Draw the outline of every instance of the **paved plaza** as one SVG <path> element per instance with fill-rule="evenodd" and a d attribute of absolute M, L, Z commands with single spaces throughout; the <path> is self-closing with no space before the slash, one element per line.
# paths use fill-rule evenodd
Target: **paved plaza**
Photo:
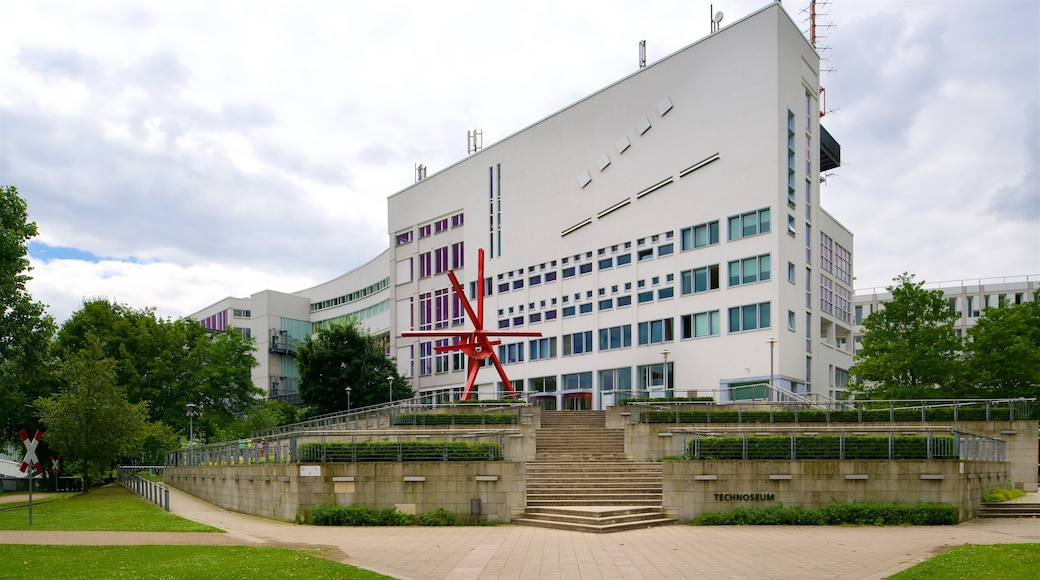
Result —
<path fill-rule="evenodd" d="M 965 544 L 1040 543 L 1040 519 L 984 519 L 953 526 L 927 527 L 800 527 L 748 526 L 698 527 L 679 525 L 608 534 L 592 534 L 518 526 L 431 528 L 336 528 L 293 525 L 230 512 L 171 488 L 171 508 L 175 514 L 226 530 L 227 534 L 113 532 L 0 531 L 0 543 L 112 545 L 131 544 L 190 544 L 300 546 L 327 546 L 333 559 L 402 579 L 554 579 L 597 578 L 652 579 L 699 578 L 839 579 L 883 578 L 928 558 L 950 546 Z M 1037 502 L 1039 493 L 1026 498 Z"/>

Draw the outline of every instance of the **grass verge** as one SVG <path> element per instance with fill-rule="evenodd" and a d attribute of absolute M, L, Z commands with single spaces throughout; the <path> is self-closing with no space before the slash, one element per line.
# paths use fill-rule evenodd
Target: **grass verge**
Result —
<path fill-rule="evenodd" d="M 73 578 L 133 578 L 194 579 L 211 578 L 225 580 L 279 577 L 316 579 L 327 578 L 368 580 L 385 579 L 390 577 L 310 555 L 321 554 L 319 550 L 300 551 L 284 548 L 234 546 L 68 546 L 46 545 L 0 545 L 0 578 L 62 579 Z"/>
<path fill-rule="evenodd" d="M 965 545 L 952 548 L 928 560 L 892 576 L 888 580 L 943 580 L 951 578 L 970 578 L 974 580 L 1031 580 L 1036 578 L 1040 565 L 1040 544 L 1001 544 L 997 545 Z"/>
<path fill-rule="evenodd" d="M 63 499 L 33 506 L 33 530 L 102 531 L 183 532 L 220 532 L 221 530 L 173 515 L 133 494 L 120 486 L 112 484 Z M 0 513 L 0 530 L 28 530 L 28 509 L 18 509 Z"/>

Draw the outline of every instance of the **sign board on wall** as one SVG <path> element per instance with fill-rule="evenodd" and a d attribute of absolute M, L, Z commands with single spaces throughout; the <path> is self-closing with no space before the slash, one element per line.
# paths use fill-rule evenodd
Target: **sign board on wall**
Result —
<path fill-rule="evenodd" d="M 300 477 L 316 477 L 321 476 L 321 466 L 319 465 L 310 466 L 306 465 L 300 465 Z"/>

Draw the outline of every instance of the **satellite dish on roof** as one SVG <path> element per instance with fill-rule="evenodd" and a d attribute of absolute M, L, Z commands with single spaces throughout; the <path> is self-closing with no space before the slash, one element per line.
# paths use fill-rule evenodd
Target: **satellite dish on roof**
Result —
<path fill-rule="evenodd" d="M 715 14 L 714 19 L 714 23 L 719 24 L 723 19 L 724 15 L 722 11 L 720 11 Z"/>

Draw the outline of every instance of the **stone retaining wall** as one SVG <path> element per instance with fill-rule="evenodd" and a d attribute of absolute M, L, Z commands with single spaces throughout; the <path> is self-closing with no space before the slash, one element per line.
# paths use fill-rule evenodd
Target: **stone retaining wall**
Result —
<path fill-rule="evenodd" d="M 687 521 L 705 512 L 724 512 L 739 508 L 760 508 L 774 506 L 812 508 L 839 502 L 943 503 L 958 506 L 961 521 L 975 517 L 982 495 L 991 490 L 1008 486 L 1009 464 L 1000 462 L 970 462 L 951 460 L 846 460 L 741 461 L 667 461 L 663 463 L 665 507 L 675 510 L 681 521 Z"/>
<path fill-rule="evenodd" d="M 396 463 L 257 464 L 166 468 L 163 482 L 228 510 L 284 521 L 300 521 L 304 513 L 322 505 L 358 505 L 379 508 L 394 507 L 405 513 L 432 512 L 442 508 L 461 516 L 471 516 L 472 499 L 480 499 L 481 513 L 479 518 L 494 522 L 508 522 L 516 508 L 522 509 L 525 503 L 525 464 L 512 462 L 406 462 Z"/>

